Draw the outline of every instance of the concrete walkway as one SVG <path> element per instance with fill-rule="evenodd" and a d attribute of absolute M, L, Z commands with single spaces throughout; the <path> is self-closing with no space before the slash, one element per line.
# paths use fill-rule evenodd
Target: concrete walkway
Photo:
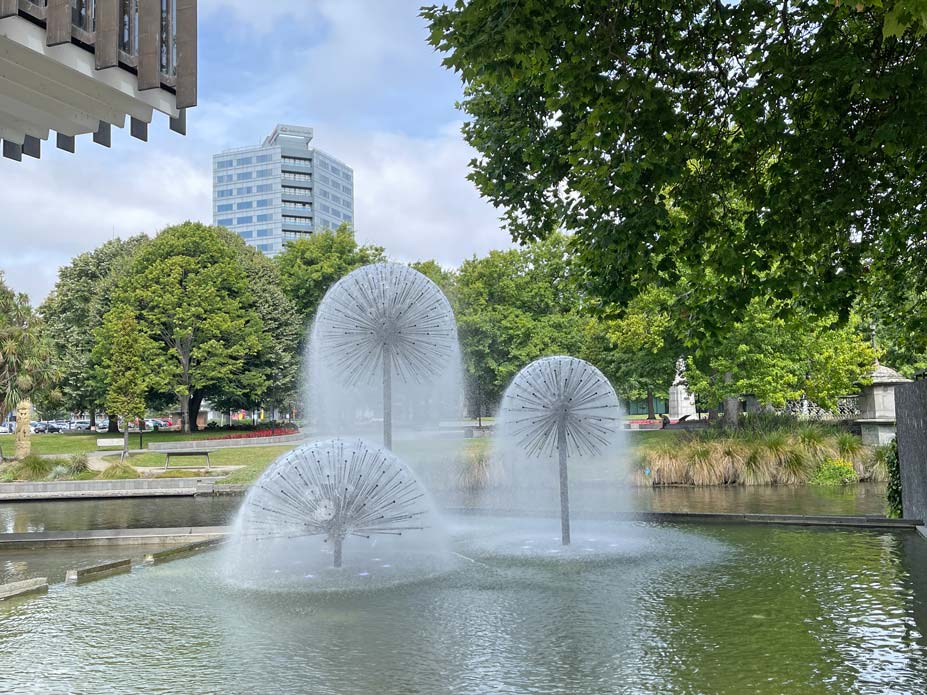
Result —
<path fill-rule="evenodd" d="M 0 534 L 0 550 L 45 548 L 50 547 L 154 545 L 163 544 L 186 544 L 225 537 L 230 533 L 231 527 L 221 526 L 219 527 L 197 527 L 94 530 Z"/>
<path fill-rule="evenodd" d="M 0 501 L 27 501 L 73 499 L 91 499 L 135 497 L 188 496 L 238 493 L 239 486 L 225 486 L 228 490 L 217 490 L 215 477 L 199 477 L 195 478 L 145 478 L 121 480 L 60 481 L 5 483 L 0 486 Z"/>

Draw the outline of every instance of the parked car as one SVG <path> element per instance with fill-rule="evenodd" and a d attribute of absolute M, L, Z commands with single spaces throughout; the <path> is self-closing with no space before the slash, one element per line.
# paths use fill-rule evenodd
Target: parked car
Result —
<path fill-rule="evenodd" d="M 48 433 L 59 433 L 62 431 L 60 426 L 54 422 L 50 421 L 43 423 L 45 427 L 45 431 Z"/>
<path fill-rule="evenodd" d="M 14 421 L 9 423 L 0 423 L 0 434 L 11 434 L 15 433 L 15 425 Z"/>
<path fill-rule="evenodd" d="M 35 433 L 44 433 L 47 431 L 46 424 L 42 422 L 36 421 L 31 421 L 30 423 L 31 427 L 31 431 Z"/>
<path fill-rule="evenodd" d="M 72 429 L 78 431 L 90 431 L 90 420 L 80 420 L 73 423 Z"/>

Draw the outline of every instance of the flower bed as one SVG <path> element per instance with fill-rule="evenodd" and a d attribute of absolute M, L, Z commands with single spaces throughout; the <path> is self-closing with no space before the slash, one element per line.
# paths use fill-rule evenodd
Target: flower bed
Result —
<path fill-rule="evenodd" d="M 300 431 L 295 427 L 280 427 L 272 429 L 266 429 L 242 432 L 236 432 L 216 437 L 209 437 L 208 440 L 248 439 L 297 434 Z"/>

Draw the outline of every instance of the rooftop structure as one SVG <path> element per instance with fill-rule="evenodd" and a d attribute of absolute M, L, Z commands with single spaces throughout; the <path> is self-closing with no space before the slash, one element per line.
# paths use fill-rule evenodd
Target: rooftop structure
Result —
<path fill-rule="evenodd" d="M 39 158 L 42 144 L 55 131 L 59 148 L 74 153 L 76 136 L 90 133 L 97 144 L 110 147 L 112 127 L 124 128 L 128 118 L 132 136 L 146 141 L 155 110 L 169 116 L 171 129 L 184 135 L 186 131 L 186 110 L 197 103 L 197 0 L 0 0 L 0 133 L 5 157 L 20 161 L 23 155 Z"/>

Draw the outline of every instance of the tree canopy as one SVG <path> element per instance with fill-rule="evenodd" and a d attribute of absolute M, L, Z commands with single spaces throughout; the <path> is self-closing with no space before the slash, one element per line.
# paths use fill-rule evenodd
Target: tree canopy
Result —
<path fill-rule="evenodd" d="M 304 325 L 309 325 L 319 304 L 327 291 L 335 282 L 352 271 L 365 265 L 385 260 L 384 248 L 358 245 L 351 229 L 345 224 L 336 229 L 316 232 L 308 237 L 289 242 L 275 260 L 280 276 L 284 293 L 294 302 Z"/>
<path fill-rule="evenodd" d="M 196 430 L 195 417 L 203 398 L 213 394 L 223 394 L 228 398 L 242 397 L 250 392 L 260 392 L 266 387 L 267 373 L 252 367 L 251 360 L 260 353 L 262 325 L 248 282 L 248 276 L 240 261 L 238 250 L 224 230 L 189 221 L 166 229 L 138 250 L 120 286 L 119 301 L 130 307 L 151 344 L 157 346 L 148 356 L 154 390 L 173 393 L 180 402 L 185 431 Z"/>
<path fill-rule="evenodd" d="M 846 318 L 869 263 L 900 252 L 924 265 L 923 245 L 913 248 L 910 240 L 923 237 L 927 176 L 927 50 L 924 1 L 846 3 L 812 0 L 691 3 L 545 0 L 481 0 L 424 8 L 433 43 L 464 82 L 465 139 L 477 150 L 470 177 L 484 196 L 504 211 L 504 223 L 517 241 L 543 238 L 559 228 L 571 229 L 587 287 L 621 307 L 650 285 L 677 287 L 684 277 L 700 307 L 688 320 L 704 324 L 695 329 L 719 336 L 729 320 L 743 319 L 754 297 L 771 298 L 780 312 L 803 307 L 819 315 L 835 312 Z"/>

